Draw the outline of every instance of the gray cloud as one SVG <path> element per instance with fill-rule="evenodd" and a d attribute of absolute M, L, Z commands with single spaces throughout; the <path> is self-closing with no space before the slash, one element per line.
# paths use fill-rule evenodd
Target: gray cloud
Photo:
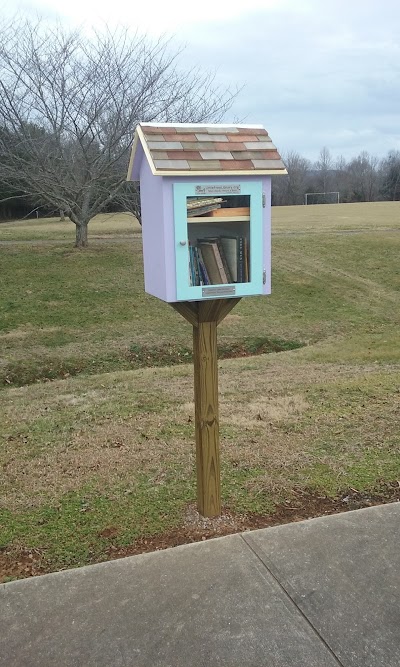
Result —
<path fill-rule="evenodd" d="M 246 14 L 242 18 L 213 22 L 210 16 L 180 34 L 188 44 L 185 58 L 211 69 L 217 68 L 219 81 L 232 85 L 245 83 L 245 88 L 235 103 L 232 113 L 251 122 L 263 122 L 281 150 L 295 149 L 314 160 L 324 144 L 334 153 L 349 157 L 363 150 L 382 156 L 391 148 L 400 148 L 400 6 L 397 0 L 347 0 L 310 0 L 306 2 L 284 0 L 273 8 Z"/>

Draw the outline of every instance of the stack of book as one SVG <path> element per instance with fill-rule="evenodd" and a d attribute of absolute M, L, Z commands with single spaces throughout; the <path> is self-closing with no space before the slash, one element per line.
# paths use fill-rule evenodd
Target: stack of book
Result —
<path fill-rule="evenodd" d="M 187 203 L 187 213 L 188 217 L 192 217 L 199 216 L 206 214 L 210 214 L 214 211 L 221 208 L 223 200 L 222 198 L 206 198 L 204 197 L 199 199 L 193 198 L 188 198 Z"/>
<path fill-rule="evenodd" d="M 222 236 L 199 238 L 195 243 L 189 243 L 189 273 L 190 285 L 195 286 L 225 284 L 249 282 L 249 245 L 246 237 L 238 236 Z"/>

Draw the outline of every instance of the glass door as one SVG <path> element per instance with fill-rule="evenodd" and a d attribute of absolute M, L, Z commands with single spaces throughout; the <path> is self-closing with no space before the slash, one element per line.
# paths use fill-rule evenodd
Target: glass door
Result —
<path fill-rule="evenodd" d="M 200 300 L 206 298 L 243 296 L 247 294 L 258 294 L 262 292 L 262 192 L 261 183 L 242 183 L 238 184 L 174 184 L 174 204 L 176 243 L 177 275 L 177 300 Z"/>

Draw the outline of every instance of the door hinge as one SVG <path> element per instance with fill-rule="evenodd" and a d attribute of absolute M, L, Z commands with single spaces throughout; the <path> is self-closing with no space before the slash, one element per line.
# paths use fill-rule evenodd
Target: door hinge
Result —
<path fill-rule="evenodd" d="M 263 283 L 265 286 L 266 282 L 266 269 L 264 269 L 263 272 Z"/>
<path fill-rule="evenodd" d="M 264 192 L 262 195 L 262 207 L 265 208 L 266 204 L 266 196 Z"/>

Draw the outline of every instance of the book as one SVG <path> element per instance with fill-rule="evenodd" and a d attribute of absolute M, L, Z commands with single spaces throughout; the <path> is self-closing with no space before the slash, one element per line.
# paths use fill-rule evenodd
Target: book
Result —
<path fill-rule="evenodd" d="M 247 241 L 247 250 L 246 254 L 247 272 L 247 281 L 249 282 L 251 281 L 250 268 L 251 270 L 250 255 L 250 244 L 248 239 Z"/>
<path fill-rule="evenodd" d="M 219 204 L 221 205 L 224 200 L 220 197 L 203 197 L 199 198 L 193 197 L 187 197 L 187 210 L 189 210 L 197 208 L 208 205 Z"/>
<path fill-rule="evenodd" d="M 220 240 L 224 253 L 229 270 L 231 279 L 231 282 L 238 282 L 238 237 L 221 236 Z"/>
<path fill-rule="evenodd" d="M 244 238 L 239 236 L 238 240 L 238 244 L 237 267 L 237 283 L 241 283 L 245 282 L 244 270 Z"/>
<path fill-rule="evenodd" d="M 215 212 L 220 206 L 220 204 L 215 204 L 211 205 L 208 205 L 193 209 L 188 209 L 187 214 L 188 218 L 197 216 L 201 216 L 210 213 Z"/>
<path fill-rule="evenodd" d="M 198 286 L 204 284 L 202 275 L 200 270 L 197 252 L 197 248 L 190 244 L 189 247 L 189 282 L 191 286 Z"/>
<path fill-rule="evenodd" d="M 225 271 L 224 266 L 221 255 L 218 245 L 218 241 L 216 240 L 212 242 L 212 246 L 213 250 L 217 263 L 221 277 L 221 280 L 223 284 L 228 284 L 228 278 Z"/>
<path fill-rule="evenodd" d="M 227 284 L 231 282 L 229 271 L 224 253 L 219 237 L 207 237 L 199 240 L 198 239 L 198 243 L 208 243 L 212 245 L 213 250 L 219 271 L 221 279 L 221 284 Z M 225 270 L 225 265 L 228 271 Z"/>
<path fill-rule="evenodd" d="M 249 282 L 249 268 L 248 247 L 248 242 L 247 237 L 244 237 L 243 241 L 244 245 L 244 282 Z"/>
<path fill-rule="evenodd" d="M 202 284 L 201 279 L 200 271 L 198 263 L 197 251 L 196 253 L 197 248 L 195 246 L 193 249 L 193 261 L 194 267 L 195 281 L 194 285 L 198 286 Z"/>
<path fill-rule="evenodd" d="M 217 261 L 213 247 L 213 244 L 206 241 L 199 241 L 198 246 L 201 251 L 202 258 L 211 284 L 222 284 L 222 278 Z"/>
<path fill-rule="evenodd" d="M 218 237 L 216 240 L 221 258 L 225 275 L 227 279 L 227 283 L 232 283 L 233 279 L 231 273 L 227 260 L 222 242 L 221 237 Z"/>
<path fill-rule="evenodd" d="M 199 268 L 201 277 L 202 277 L 203 283 L 205 285 L 209 285 L 210 281 L 206 267 L 203 258 L 201 250 L 201 248 L 197 247 L 196 246 L 196 251 Z"/>
<path fill-rule="evenodd" d="M 208 198 L 204 197 L 199 199 L 193 198 L 194 199 L 187 198 L 187 216 L 191 217 L 203 215 L 211 212 L 221 207 L 223 200 L 222 198 Z"/>
<path fill-rule="evenodd" d="M 195 283 L 194 262 L 193 255 L 194 257 L 194 247 L 191 245 L 189 245 L 189 284 L 194 287 Z"/>

